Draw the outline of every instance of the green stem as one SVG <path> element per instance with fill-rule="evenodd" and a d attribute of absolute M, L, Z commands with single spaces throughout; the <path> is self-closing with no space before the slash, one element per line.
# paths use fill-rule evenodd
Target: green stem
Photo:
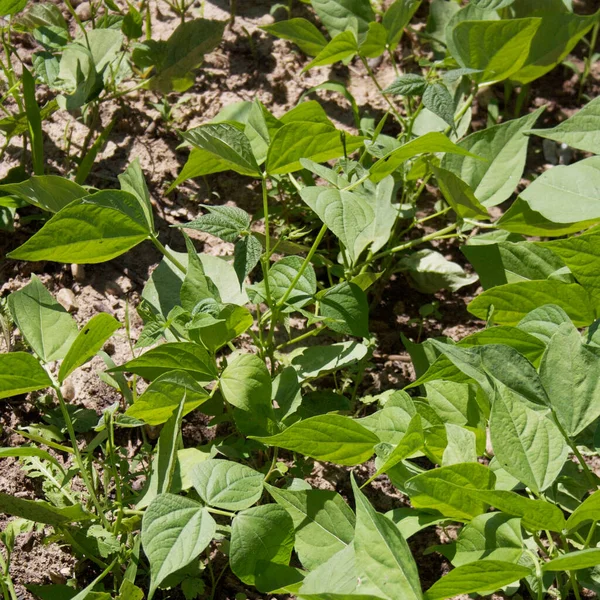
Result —
<path fill-rule="evenodd" d="M 261 261 L 263 271 L 265 286 L 265 290 L 267 298 L 267 304 L 271 307 L 271 298 L 269 276 L 269 266 L 271 254 L 270 241 L 270 225 L 268 201 L 268 195 L 266 175 L 263 175 L 261 182 L 265 231 L 265 252 Z"/>
<path fill-rule="evenodd" d="M 214 508 L 210 507 L 206 507 L 206 510 L 211 513 L 226 516 L 232 518 L 236 516 L 236 514 L 232 512 Z"/>
<path fill-rule="evenodd" d="M 587 79 L 591 71 L 592 63 L 592 59 L 597 41 L 599 33 L 600 27 L 600 21 L 597 21 L 592 30 L 592 34 L 589 51 L 585 61 L 584 70 L 580 82 L 580 87 L 578 95 L 578 101 L 580 101 L 584 90 Z"/>
<path fill-rule="evenodd" d="M 18 600 L 14 586 L 14 585 L 10 576 L 8 565 L 4 558 L 2 553 L 0 550 L 0 571 L 2 572 L 0 575 L 0 583 L 2 584 L 3 594 L 6 600 Z"/>
<path fill-rule="evenodd" d="M 537 600 L 543 600 L 543 575 L 539 559 L 533 552 L 526 548 L 525 552 L 530 555 L 535 564 L 536 578 L 538 582 Z"/>
<path fill-rule="evenodd" d="M 284 348 L 297 343 L 304 340 L 319 334 L 325 329 L 326 329 L 326 325 L 322 325 L 301 335 L 277 346 L 276 350 L 280 350 Z"/>
<path fill-rule="evenodd" d="M 590 485 L 590 489 L 598 489 L 598 485 L 592 472 L 579 451 L 576 445 L 571 439 L 559 421 L 553 409 L 553 412 L 554 421 L 563 437 L 573 452 L 581 466 L 584 473 Z"/>
<path fill-rule="evenodd" d="M 105 528 L 110 530 L 110 525 L 105 515 L 102 507 L 97 496 L 96 492 L 78 447 L 76 435 L 71 418 L 68 411 L 65 401 L 58 384 L 54 383 L 52 387 L 57 395 L 62 415 L 67 427 L 67 429 L 73 448 L 75 461 L 79 470 L 88 492 L 95 507 L 99 517 L 102 521 Z"/>
<path fill-rule="evenodd" d="M 113 532 L 118 535 L 123 515 L 123 498 L 121 484 L 121 479 L 116 465 L 115 458 L 114 427 L 113 415 L 107 412 L 105 417 L 108 421 L 106 424 L 108 430 L 107 447 L 108 447 L 109 461 L 115 484 L 116 497 L 118 505 L 118 511 L 117 518 L 113 526 Z"/>
<path fill-rule="evenodd" d="M 356 181 L 349 185 L 344 188 L 341 189 L 341 191 L 350 191 L 361 185 L 363 183 L 370 177 L 371 173 L 369 171 L 368 173 Z"/>
<path fill-rule="evenodd" d="M 65 0 L 65 3 L 69 12 L 82 32 L 83 33 L 87 48 L 91 51 L 91 48 L 87 32 L 84 25 L 71 4 L 70 0 Z"/>
<path fill-rule="evenodd" d="M 273 451 L 273 455 L 270 467 L 266 475 L 265 474 L 264 482 L 268 482 L 269 479 L 272 474 L 275 470 L 277 462 L 278 454 L 278 448 L 274 447 Z"/>
<path fill-rule="evenodd" d="M 187 270 L 175 257 L 158 239 L 155 234 L 151 234 L 150 239 L 158 250 L 171 262 L 181 271 L 184 275 L 187 274 Z"/>

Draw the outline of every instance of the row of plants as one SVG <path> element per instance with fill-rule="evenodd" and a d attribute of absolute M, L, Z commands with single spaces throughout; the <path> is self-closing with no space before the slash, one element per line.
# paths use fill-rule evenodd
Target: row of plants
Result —
<path fill-rule="evenodd" d="M 315 12 L 331 37 L 329 42 L 309 20 L 290 19 L 265 28 L 294 42 L 313 59 L 307 69 L 359 57 L 389 108 L 378 122 L 361 113 L 349 93 L 357 128 L 354 135 L 337 128 L 317 101 L 305 101 L 278 118 L 259 101 L 230 106 L 210 122 L 179 134 L 191 153 L 172 189 L 191 178 L 231 171 L 259 183 L 263 209 L 253 216 L 238 207 L 206 205 L 195 220 L 179 226 L 187 252 L 177 252 L 161 243 L 142 169 L 136 161 L 119 177 L 120 189 L 95 190 L 69 178 L 42 174 L 1 186 L 4 202 L 34 205 L 53 216 L 8 257 L 15 260 L 84 264 L 103 263 L 150 241 L 165 257 L 146 283 L 138 311 L 145 325 L 128 362 L 117 366 L 101 348 L 127 324 L 100 313 L 80 328 L 36 277 L 6 300 L 7 321 L 20 331 L 14 349 L 0 356 L 0 399 L 32 392 L 40 406 L 49 391 L 58 408 L 43 411 L 46 424 L 18 429 L 31 444 L 0 449 L 0 457 L 20 457 L 28 474 L 43 479 L 44 502 L 0 494 L 0 510 L 16 517 L 2 534 L 0 585 L 6 599 L 17 599 L 8 568 L 16 534 L 49 525 L 57 539 L 97 570 L 88 586 L 29 586 L 38 597 L 149 599 L 180 585 L 185 598 L 215 597 L 226 570 L 262 594 L 279 593 L 309 599 L 448 598 L 465 593 L 568 597 L 599 589 L 598 481 L 587 461 L 598 453 L 600 401 L 596 374 L 600 343 L 597 336 L 600 199 L 600 164 L 597 155 L 548 170 L 523 189 L 520 184 L 532 135 L 597 154 L 600 102 L 593 99 L 571 118 L 551 129 L 535 128 L 543 109 L 467 134 L 477 90 L 500 81 L 522 88 L 561 62 L 585 33 L 597 34 L 599 14 L 581 18 L 562 1 L 539 7 L 525 0 L 432 4 L 427 32 L 440 59 L 421 63 L 421 73 L 405 73 L 383 90 L 367 60 L 394 51 L 420 3 L 398 0 L 378 20 L 370 2 L 311 1 Z M 369 308 L 391 276 L 403 271 L 420 291 L 457 290 L 477 279 L 430 245 L 446 239 L 457 240 L 485 290 L 468 307 L 487 327 L 459 341 L 431 339 L 419 344 L 404 339 L 419 378 L 406 388 L 363 399 L 361 383 L 378 341 L 369 331 Z M 68 403 L 60 388 L 71 374 L 99 354 L 107 365 L 101 378 L 123 397 L 98 417 Z M 429 549 L 445 556 L 455 568 L 424 591 L 407 538 L 438 525 L 458 530 L 456 541 Z M 316 461 L 356 468 L 376 456 L 374 470 L 355 469 L 343 494 L 314 488 L 306 482 Z M 184 447 L 181 430 L 184 417 L 196 410 L 208 416 L 220 435 L 204 447 Z M 381 515 L 364 491 L 383 474 L 410 502 Z M 198 253 L 185 229 L 208 233 L 234 245 L 231 258 Z M 155 449 L 146 443 L 132 462 L 118 441 L 135 429 L 143 439 L 147 426 L 162 427 Z M 514 196 L 518 197 L 498 219 L 489 210 Z M 440 192 L 434 205 L 427 193 L 435 183 Z M 146 483 L 141 491 L 133 484 L 142 475 Z M 149 383 L 140 394 L 137 380 Z M 329 81 L 323 89 L 341 90 Z"/>

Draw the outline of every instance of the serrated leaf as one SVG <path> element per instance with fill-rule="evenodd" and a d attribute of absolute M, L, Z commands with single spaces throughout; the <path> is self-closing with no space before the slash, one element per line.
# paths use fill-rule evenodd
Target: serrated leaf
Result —
<path fill-rule="evenodd" d="M 446 86 L 441 83 L 433 83 L 427 85 L 422 97 L 423 105 L 433 113 L 441 118 L 450 126 L 454 128 L 454 102 L 452 97 Z"/>
<path fill-rule="evenodd" d="M 280 38 L 292 41 L 308 56 L 316 56 L 327 44 L 327 40 L 319 30 L 309 21 L 303 18 L 293 18 L 260 27 L 264 30 Z"/>
<path fill-rule="evenodd" d="M 186 498 L 169 494 L 161 494 L 149 505 L 142 520 L 142 545 L 150 563 L 151 579 L 149 599 L 151 599 L 160 583 L 168 576 L 190 563 L 208 546 L 216 532 L 216 523 L 207 510 L 198 503 Z"/>
<path fill-rule="evenodd" d="M 235 242 L 239 236 L 250 228 L 251 218 L 245 211 L 239 208 L 231 206 L 204 206 L 210 212 L 182 226 L 187 229 L 192 229 L 208 233 L 217 237 L 227 242 Z"/>
<path fill-rule="evenodd" d="M 379 443 L 379 438 L 354 420 L 348 417 L 334 414 L 326 414 L 299 421 L 282 432 L 270 437 L 251 437 L 269 446 L 274 446 L 301 453 L 317 460 L 322 460 L 348 466 L 352 466 L 368 460 L 372 455 L 376 444 Z"/>
<path fill-rule="evenodd" d="M 0 399 L 14 396 L 49 387 L 53 384 L 48 375 L 40 365 L 37 359 L 31 355 L 25 352 L 10 352 L 12 353 L 0 354 Z"/>
<path fill-rule="evenodd" d="M 242 464 L 224 460 L 209 459 L 202 462 L 194 468 L 191 476 L 194 487 L 204 502 L 209 506 L 216 507 L 232 511 L 242 510 L 250 507 L 259 500 L 262 494 L 264 475 Z"/>
<path fill-rule="evenodd" d="M 425 90 L 427 85 L 427 80 L 421 75 L 408 73 L 400 76 L 385 89 L 382 92 L 386 94 L 407 96 L 408 97 L 422 95 Z"/>
<path fill-rule="evenodd" d="M 45 363 L 64 358 L 78 334 L 77 326 L 73 318 L 53 297 L 46 289 L 37 276 L 32 275 L 30 283 L 8 296 L 8 307 L 14 322 L 29 345 Z"/>
<path fill-rule="evenodd" d="M 91 318 L 79 333 L 71 345 L 67 354 L 61 364 L 58 376 L 58 380 L 62 383 L 73 371 L 81 366 L 96 355 L 97 352 L 102 349 L 105 342 L 112 336 L 115 331 L 121 327 L 120 323 L 110 315 L 105 313 L 100 313 Z"/>

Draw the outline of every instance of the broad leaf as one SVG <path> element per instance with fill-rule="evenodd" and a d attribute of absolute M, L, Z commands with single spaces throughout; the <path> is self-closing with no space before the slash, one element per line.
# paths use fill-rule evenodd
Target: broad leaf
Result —
<path fill-rule="evenodd" d="M 600 548 L 589 548 L 587 549 L 570 552 L 543 564 L 542 571 L 561 572 L 583 569 L 600 565 Z"/>
<path fill-rule="evenodd" d="M 318 567 L 327 561 L 350 544 L 354 537 L 355 516 L 341 496 L 333 491 L 316 489 L 296 490 L 282 489 L 267 485 L 267 490 L 278 504 L 284 508 L 290 515 L 294 523 L 295 533 L 295 549 L 303 566 L 310 571 Z"/>
<path fill-rule="evenodd" d="M 187 229 L 191 229 L 208 233 L 217 237 L 227 242 L 234 242 L 244 233 L 250 229 L 251 219 L 250 215 L 241 209 L 233 206 L 204 206 L 209 212 L 182 226 Z"/>
<path fill-rule="evenodd" d="M 145 214 L 147 223 L 150 230 L 154 232 L 154 226 L 153 209 L 149 191 L 138 158 L 136 158 L 127 168 L 123 173 L 118 176 L 120 186 L 123 191 L 128 192 L 135 196 L 138 200 Z"/>
<path fill-rule="evenodd" d="M 445 154 L 440 166 L 456 175 L 470 187 L 481 204 L 487 207 L 499 204 L 509 198 L 519 182 L 524 169 L 529 138 L 525 133 L 533 126 L 543 110 L 543 107 L 524 117 L 478 131 L 468 136 L 457 145 L 462 149 L 477 156 L 484 160 L 479 160 L 464 153 Z"/>
<path fill-rule="evenodd" d="M 369 306 L 366 294 L 354 283 L 343 282 L 317 295 L 320 307 L 321 313 L 326 319 L 327 326 L 334 331 L 345 334 L 360 337 L 365 337 L 369 336 L 368 323 Z"/>
<path fill-rule="evenodd" d="M 264 30 L 280 38 L 292 41 L 306 54 L 310 56 L 316 56 L 327 44 L 327 40 L 319 30 L 309 21 L 303 18 L 293 18 L 260 27 Z"/>
<path fill-rule="evenodd" d="M 303 68 L 303 73 L 313 68 L 328 65 L 352 57 L 357 53 L 358 49 L 357 43 L 355 35 L 352 31 L 348 30 L 335 36 L 316 56 L 310 63 Z"/>
<path fill-rule="evenodd" d="M 194 468 L 191 476 L 193 484 L 200 497 L 207 505 L 231 511 L 242 510 L 248 508 L 258 501 L 262 495 L 264 475 L 244 465 L 226 460 L 209 459 L 202 462 Z"/>
<path fill-rule="evenodd" d="M 375 445 L 379 443 L 378 437 L 349 417 L 333 414 L 326 414 L 299 421 L 282 432 L 270 437 L 256 437 L 252 438 L 270 446 L 274 446 L 301 453 L 317 460 L 327 461 L 346 466 L 352 466 L 368 460 L 373 454 Z"/>
<path fill-rule="evenodd" d="M 454 100 L 444 83 L 434 83 L 428 84 L 423 94 L 422 100 L 424 107 L 442 119 L 446 123 L 454 128 Z"/>
<path fill-rule="evenodd" d="M 241 287 L 242 287 L 246 278 L 256 266 L 260 260 L 263 250 L 261 242 L 254 235 L 250 235 L 244 237 L 237 242 L 234 249 L 234 260 L 233 265 Z"/>
<path fill-rule="evenodd" d="M 358 572 L 365 575 L 372 588 L 378 590 L 380 594 L 386 597 L 402 600 L 421 600 L 422 594 L 417 567 L 407 542 L 393 523 L 384 515 L 377 513 L 360 490 L 352 476 L 352 484 L 356 505 L 356 525 L 354 545 L 356 554 Z"/>
<path fill-rule="evenodd" d="M 571 324 L 569 317 L 563 309 L 558 306 L 551 304 L 547 304 L 536 309 L 525 315 L 518 325 L 519 329 L 528 333 L 542 341 L 546 345 L 562 324 L 567 323 Z"/>
<path fill-rule="evenodd" d="M 14 396 L 49 387 L 53 384 L 48 375 L 40 365 L 37 359 L 31 355 L 25 352 L 0 353 L 0 399 Z"/>
<path fill-rule="evenodd" d="M 583 503 L 579 505 L 573 513 L 569 517 L 566 524 L 566 528 L 570 531 L 575 531 L 581 527 L 585 523 L 598 521 L 600 513 L 600 493 L 596 491 L 589 496 Z"/>
<path fill-rule="evenodd" d="M 400 76 L 391 83 L 382 93 L 393 95 L 412 96 L 419 96 L 423 94 L 427 85 L 427 80 L 422 76 L 417 74 L 407 73 Z M 401 2 L 404 0 L 398 0 Z"/>
<path fill-rule="evenodd" d="M 85 189 L 69 179 L 53 175 L 45 175 L 41 176 L 34 176 L 27 180 L 19 183 L 11 183 L 0 185 L 0 192 L 4 192 L 10 195 L 13 195 L 26 202 L 44 210 L 54 213 L 59 211 L 73 201 L 88 195 L 88 193 Z"/>
<path fill-rule="evenodd" d="M 150 599 L 164 579 L 190 563 L 208 546 L 216 532 L 216 523 L 207 510 L 198 503 L 189 499 L 171 494 L 160 494 L 148 507 L 142 520 L 141 541 L 150 564 L 151 578 L 149 597 Z"/>
<path fill-rule="evenodd" d="M 53 297 L 46 289 L 37 276 L 32 275 L 30 283 L 8 296 L 8 307 L 14 322 L 29 345 L 45 363 L 64 358 L 78 334 L 77 326 L 74 320 L 69 314 Z"/>
<path fill-rule="evenodd" d="M 354 341 L 349 341 L 341 343 L 331 344 L 327 346 L 313 346 L 304 348 L 300 348 L 293 352 L 291 356 L 291 366 L 295 368 L 301 381 L 316 378 L 326 373 L 338 370 L 349 366 L 357 362 L 365 357 L 367 353 L 367 349 L 364 345 Z"/>
<path fill-rule="evenodd" d="M 94 518 L 91 514 L 86 512 L 80 504 L 59 508 L 43 501 L 34 501 L 16 497 L 11 495 L 0 493 L 0 511 L 6 515 L 15 516 L 35 522 L 55 526 L 66 526 L 70 523 L 88 520 Z"/>
<path fill-rule="evenodd" d="M 363 0 L 311 0 L 311 4 L 317 15 L 332 37 L 353 27 L 357 27 L 360 42 L 360 37 L 366 35 L 368 28 L 370 22 L 375 21 L 375 15 L 369 1 Z"/>
<path fill-rule="evenodd" d="M 236 515 L 231 524 L 230 565 L 233 572 L 242 582 L 249 584 L 254 584 L 260 570 L 264 568 L 264 562 L 288 565 L 294 543 L 294 527 L 292 519 L 284 508 L 273 504 L 267 504 L 248 509 Z"/>
<path fill-rule="evenodd" d="M 409 24 L 413 16 L 420 4 L 420 0 L 395 0 L 388 8 L 385 12 L 382 19 L 382 23 L 387 32 L 387 43 L 393 52 L 400 41 L 404 30 Z"/>
<path fill-rule="evenodd" d="M 432 166 L 432 169 L 445 199 L 452 208 L 459 218 L 482 219 L 489 219 L 488 211 L 482 206 L 469 186 L 452 172 L 445 169 Z"/>

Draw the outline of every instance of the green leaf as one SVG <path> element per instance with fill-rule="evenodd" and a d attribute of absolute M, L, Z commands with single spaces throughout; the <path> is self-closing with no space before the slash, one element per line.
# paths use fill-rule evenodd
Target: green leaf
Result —
<path fill-rule="evenodd" d="M 462 528 L 455 544 L 444 553 L 451 561 L 453 565 L 457 567 L 483 559 L 516 563 L 523 554 L 523 539 L 521 531 L 521 523 L 519 518 L 495 512 L 477 516 Z M 443 546 L 438 549 L 443 552 Z"/>
<path fill-rule="evenodd" d="M 200 126 L 182 133 L 183 139 L 190 144 L 207 152 L 214 158 L 227 165 L 228 168 L 241 174 L 253 177 L 261 177 L 260 169 L 252 152 L 250 142 L 246 135 L 235 126 L 229 123 L 213 123 Z"/>
<path fill-rule="evenodd" d="M 409 97 L 422 95 L 426 89 L 427 81 L 422 75 L 408 73 L 400 76 L 391 83 L 387 88 L 383 90 L 383 93 L 391 95 L 400 95 Z M 401 2 L 404 0 L 398 0 Z"/>
<path fill-rule="evenodd" d="M 480 592 L 486 595 L 514 582 L 531 575 L 531 570 L 523 566 L 501 561 L 491 560 L 481 560 L 458 567 L 435 583 L 425 594 L 425 600 L 442 600 L 464 594 Z"/>
<path fill-rule="evenodd" d="M 206 313 L 197 315 L 194 319 L 188 326 L 188 331 L 191 338 L 202 343 L 205 346 L 213 353 L 223 346 L 243 333 L 252 326 L 254 321 L 251 313 L 245 307 L 228 304 L 224 306 L 222 310 L 214 317 Z"/>
<path fill-rule="evenodd" d="M 174 182 L 167 189 L 168 194 L 179 185 L 189 179 L 215 173 L 226 171 L 232 169 L 229 162 L 201 148 L 192 148 L 187 160 L 183 168 Z"/>
<path fill-rule="evenodd" d="M 308 56 L 316 56 L 327 44 L 327 40 L 319 30 L 309 21 L 303 18 L 293 18 L 260 27 L 264 30 L 280 38 L 292 41 Z"/>
<path fill-rule="evenodd" d="M 504 385 L 496 386 L 496 395 L 492 405 L 490 420 L 490 436 L 495 455 L 502 467 L 537 494 L 547 489 L 557 478 L 568 456 L 569 450 L 558 428 L 553 422 L 550 410 L 530 402 Z"/>
<path fill-rule="evenodd" d="M 594 492 L 581 504 L 576 509 L 569 517 L 566 524 L 566 528 L 571 532 L 575 531 L 580 528 L 582 524 L 590 522 L 596 522 L 599 520 L 600 510 L 600 492 Z"/>
<path fill-rule="evenodd" d="M 591 300 L 584 288 L 577 284 L 568 284 L 555 280 L 544 281 L 527 281 L 494 287 L 482 293 L 468 305 L 468 310 L 477 317 L 486 320 L 490 306 L 494 307 L 492 318 L 495 323 L 507 325 L 517 325 L 521 319 L 531 311 L 546 304 L 556 304 L 566 312 L 577 327 L 589 326 L 596 318 Z"/>
<path fill-rule="evenodd" d="M 474 493 L 480 501 L 488 503 L 504 513 L 520 517 L 525 528 L 533 532 L 546 529 L 555 532 L 561 532 L 565 526 L 565 519 L 559 507 L 542 499 L 534 500 L 520 495 L 514 492 L 498 490 L 492 491 L 475 491 Z"/>
<path fill-rule="evenodd" d="M 159 425 L 166 422 L 177 409 L 183 399 L 185 399 L 183 415 L 187 414 L 208 400 L 209 395 L 190 374 L 184 371 L 170 371 L 155 379 L 133 405 L 128 408 L 125 415 L 142 420 L 150 425 Z"/>
<path fill-rule="evenodd" d="M 231 570 L 242 581 L 250 585 L 254 584 L 263 561 L 277 564 L 288 565 L 294 543 L 294 526 L 291 518 L 285 509 L 277 505 L 269 504 L 251 508 L 240 513 L 233 519 L 231 527 L 230 562 Z"/>
<path fill-rule="evenodd" d="M 386 51 L 388 34 L 387 29 L 380 23 L 376 21 L 370 23 L 366 38 L 365 38 L 360 47 L 359 52 L 360 56 L 367 58 L 378 58 Z"/>
<path fill-rule="evenodd" d="M 317 15 L 332 37 L 333 37 L 351 28 L 357 29 L 359 36 L 359 42 L 366 33 L 370 22 L 375 21 L 375 15 L 369 1 L 365 0 L 311 0 L 311 4 Z"/>
<path fill-rule="evenodd" d="M 182 308 L 190 313 L 195 314 L 195 310 L 198 304 L 207 300 L 212 300 L 218 302 L 222 301 L 218 292 L 212 281 L 206 277 L 206 275 L 203 264 L 199 257 L 191 240 L 187 234 L 183 234 L 184 236 L 188 253 L 188 260 L 187 269 L 181 287 L 179 294 Z"/>
<path fill-rule="evenodd" d="M 310 63 L 303 68 L 302 73 L 316 67 L 332 64 L 353 56 L 358 52 L 358 48 L 355 35 L 352 31 L 348 30 L 336 35 L 316 56 Z"/>
<path fill-rule="evenodd" d="M 244 465 L 225 460 L 210 459 L 202 462 L 193 469 L 192 480 L 194 487 L 204 502 L 209 506 L 216 507 L 231 511 L 236 511 L 249 508 L 259 500 L 262 494 L 264 475 Z"/>
<path fill-rule="evenodd" d="M 269 289 L 272 299 L 279 302 L 284 296 L 300 270 L 305 260 L 298 256 L 288 256 L 281 259 L 269 268 Z M 301 307 L 311 302 L 317 289 L 317 284 L 316 277 L 313 266 L 309 265 L 303 272 L 290 295 L 286 301 L 287 304 L 297 307 Z M 266 289 L 263 282 L 254 286 L 263 298 L 266 298 Z"/>
<path fill-rule="evenodd" d="M 344 155 L 345 151 L 350 154 L 362 146 L 364 138 L 347 134 L 338 130 L 329 122 L 309 122 L 305 120 L 288 122 L 276 132 L 269 147 L 266 163 L 266 170 L 271 175 L 287 174 L 302 169 L 301 159 L 308 159 L 318 162 L 324 162 Z"/>
<path fill-rule="evenodd" d="M 151 40 L 147 43 L 151 42 L 159 48 L 157 59 L 154 63 L 156 72 L 149 82 L 149 87 L 165 94 L 172 91 L 185 92 L 194 82 L 194 77 L 190 72 L 201 64 L 205 54 L 215 49 L 221 40 L 226 22 L 203 19 L 195 19 L 184 22 L 176 28 L 166 42 L 158 43 Z"/>
<path fill-rule="evenodd" d="M 321 314 L 327 319 L 326 323 L 329 328 L 337 332 L 358 337 L 365 337 L 369 336 L 368 323 L 369 306 L 366 294 L 354 283 L 343 282 L 318 294 L 317 298 L 320 305 Z"/>
<path fill-rule="evenodd" d="M 44 260 L 80 264 L 94 264 L 107 261 L 124 253 L 149 237 L 145 218 L 137 200 L 133 195 L 120 191 L 102 191 L 73 202 L 58 212 L 33 236 L 24 244 L 8 255 L 12 259 L 35 261 Z"/>
<path fill-rule="evenodd" d="M 355 518 L 353 512 L 339 494 L 333 491 L 316 489 L 298 490 L 281 489 L 266 484 L 267 490 L 278 504 L 288 512 L 294 522 L 295 534 L 295 549 L 302 564 L 307 570 L 312 571 L 327 561 L 350 544 L 354 537 Z"/>
<path fill-rule="evenodd" d="M 395 0 L 385 12 L 382 19 L 382 23 L 388 33 L 387 39 L 387 43 L 393 52 L 398 45 L 404 31 L 409 24 L 414 14 L 422 2 L 419 0 Z"/>
<path fill-rule="evenodd" d="M 44 174 L 44 148 L 42 126 L 42 119 L 40 109 L 36 100 L 35 91 L 35 79 L 27 68 L 23 65 L 21 79 L 22 77 L 23 96 L 28 123 L 29 132 L 29 136 L 31 144 L 31 149 L 33 168 L 35 174 L 40 176 Z"/>
<path fill-rule="evenodd" d="M 187 342 L 175 342 L 163 344 L 152 349 L 124 364 L 113 369 L 110 371 L 133 373 L 151 381 L 168 372 L 176 370 L 184 371 L 200 382 L 209 382 L 217 377 L 217 371 L 213 361 L 205 349 L 196 344 Z"/>
<path fill-rule="evenodd" d="M 534 336 L 542 341 L 547 345 L 553 335 L 563 323 L 572 323 L 565 311 L 556 305 L 549 304 L 540 307 L 527 314 L 518 324 L 518 328 Z"/>
<path fill-rule="evenodd" d="M 543 21 L 538 18 L 525 18 L 508 20 L 490 21 L 462 21 L 455 26 L 447 40 L 449 50 L 461 67 L 475 69 L 482 72 L 473 76 L 479 84 L 487 84 L 504 80 L 508 78 L 519 70 L 526 62 L 535 35 Z"/>
<path fill-rule="evenodd" d="M 234 250 L 234 261 L 233 265 L 240 283 L 240 287 L 242 287 L 246 278 L 259 263 L 263 250 L 261 242 L 254 235 L 250 235 L 244 237 L 236 243 Z"/>
<path fill-rule="evenodd" d="M 365 574 L 370 586 L 380 594 L 387 598 L 413 600 L 421 600 L 422 594 L 417 567 L 407 542 L 393 523 L 384 515 L 377 513 L 360 490 L 352 476 L 352 484 L 356 505 L 356 526 L 354 542 L 358 571 Z"/>
<path fill-rule="evenodd" d="M 543 564 L 541 570 L 549 572 L 562 572 L 583 569 L 593 567 L 600 564 L 600 548 L 589 548 L 587 549 L 570 552 Z"/>
<path fill-rule="evenodd" d="M 560 165 L 546 171 L 532 183 L 520 194 L 520 198 L 528 204 L 530 209 L 540 214 L 546 219 L 554 223 L 567 224 L 600 220 L 600 157 L 591 157 L 568 166 Z"/>
<path fill-rule="evenodd" d="M 251 218 L 246 211 L 236 207 L 228 206 L 203 206 L 210 212 L 182 226 L 187 229 L 191 229 L 208 233 L 217 237 L 227 242 L 235 242 L 239 237 L 243 233 L 249 230 L 251 222 Z"/>
<path fill-rule="evenodd" d="M 136 158 L 127 168 L 123 173 L 118 176 L 120 186 L 123 191 L 128 192 L 136 197 L 145 215 L 149 230 L 154 232 L 154 227 L 153 210 L 149 191 L 138 158 Z M 134 7 L 130 6 L 130 10 Z"/>
<path fill-rule="evenodd" d="M 208 546 L 216 532 L 216 523 L 207 510 L 198 503 L 189 499 L 171 494 L 161 494 L 154 499 L 145 512 L 142 522 L 142 530 L 141 535 L 142 545 L 150 563 L 151 579 L 149 597 L 151 599 L 157 588 L 165 578 L 192 562 Z"/>
<path fill-rule="evenodd" d="M 121 327 L 120 323 L 110 315 L 102 313 L 94 316 L 82 329 L 71 345 L 67 354 L 60 367 L 58 379 L 61 383 L 75 370 L 93 358 L 115 331 Z"/>
<path fill-rule="evenodd" d="M 468 275 L 461 266 L 448 260 L 440 253 L 433 250 L 424 249 L 406 256 L 399 261 L 398 270 L 407 271 L 414 285 L 420 292 L 432 294 L 442 289 L 458 290 L 477 281 L 478 277 L 474 275 Z"/>
<path fill-rule="evenodd" d="M 487 503 L 476 497 L 473 490 L 492 490 L 495 480 L 495 476 L 491 470 L 477 463 L 462 463 L 443 467 L 427 471 L 408 480 L 406 488 L 414 508 L 434 509 L 447 517 L 459 520 L 469 520 L 486 511 Z"/>
<path fill-rule="evenodd" d="M 430 132 L 411 141 L 390 152 L 376 162 L 370 169 L 371 174 L 370 179 L 375 182 L 378 182 L 388 175 L 392 174 L 398 167 L 411 158 L 426 153 L 454 153 L 471 157 L 474 161 L 481 160 L 477 156 L 461 146 L 455 144 L 440 132 Z"/>
<path fill-rule="evenodd" d="M 406 540 L 416 533 L 430 526 L 442 523 L 446 520 L 438 514 L 430 514 L 424 511 L 420 511 L 412 508 L 396 508 L 384 514 L 393 522 L 399 530 Z"/>
<path fill-rule="evenodd" d="M 55 526 L 65 526 L 70 523 L 88 520 L 94 518 L 91 514 L 86 512 L 81 505 L 78 504 L 62 508 L 58 508 L 44 501 L 34 501 L 16 497 L 2 493 L 0 493 L 0 511 L 6 515 L 15 516 L 35 522 Z"/>
<path fill-rule="evenodd" d="M 453 173 L 445 169 L 432 165 L 432 169 L 444 198 L 452 208 L 459 218 L 479 219 L 489 219 L 488 211 L 482 206 L 472 190 L 467 183 L 462 180 Z"/>
<path fill-rule="evenodd" d="M 282 432 L 270 437 L 251 437 L 269 446 L 274 446 L 301 453 L 312 458 L 347 466 L 352 466 L 366 461 L 372 456 L 375 445 L 379 443 L 378 437 L 351 418 L 334 414 L 327 414 L 317 416 L 295 423 Z"/>
<path fill-rule="evenodd" d="M 600 350 L 584 345 L 577 329 L 572 324 L 562 324 L 551 338 L 540 368 L 540 376 L 558 420 L 569 436 L 573 438 L 596 420 L 600 415 L 600 382 L 597 377 L 592 375 L 598 373 L 600 368 Z"/>
<path fill-rule="evenodd" d="M 409 458 L 423 448 L 424 442 L 422 422 L 420 415 L 416 414 L 412 418 L 403 436 L 386 458 L 384 462 L 362 487 L 370 483 L 377 477 L 385 473 L 404 460 Z"/>
<path fill-rule="evenodd" d="M 12 353 L 0 354 L 0 399 L 14 396 L 49 387 L 53 384 L 48 375 L 40 365 L 37 359 L 25 352 L 10 352 Z"/>
<path fill-rule="evenodd" d="M 458 145 L 463 153 L 445 154 L 441 166 L 463 180 L 473 191 L 480 203 L 487 207 L 498 205 L 510 197 L 520 180 L 525 166 L 529 138 L 525 133 L 533 126 L 544 109 L 541 108 L 524 117 L 478 131 L 464 138 Z M 473 153 L 467 156 L 464 152 Z M 473 155 L 480 157 L 479 161 Z"/>
<path fill-rule="evenodd" d="M 8 296 L 8 307 L 14 322 L 29 345 L 43 362 L 50 362 L 64 358 L 78 334 L 77 326 L 74 320 L 69 314 L 53 297 L 46 289 L 37 276 L 32 275 L 30 283 Z"/>
<path fill-rule="evenodd" d="M 446 86 L 442 83 L 438 83 L 427 84 L 422 98 L 423 105 L 433 113 L 438 116 L 450 126 L 454 128 L 454 102 L 452 97 Z"/>
<path fill-rule="evenodd" d="M 483 288 L 488 289 L 495 286 L 529 280 L 540 280 L 547 279 L 566 264 L 548 248 L 542 245 L 530 242 L 513 242 L 503 241 L 498 243 L 470 244 L 463 245 L 461 250 L 472 264 L 479 275 Z"/>
<path fill-rule="evenodd" d="M 367 353 L 367 349 L 364 345 L 354 341 L 332 344 L 326 346 L 315 346 L 297 349 L 290 355 L 291 361 L 291 366 L 295 368 L 298 373 L 298 377 L 302 381 L 319 377 L 325 373 L 335 371 L 353 364 L 365 357 Z"/>
<path fill-rule="evenodd" d="M 528 133 L 556 141 L 560 143 L 564 143 L 573 148 L 596 154 L 600 153 L 600 97 L 592 100 L 576 113 L 574 115 L 553 128 L 547 129 L 532 129 Z"/>
<path fill-rule="evenodd" d="M 0 16 L 11 16 L 16 14 L 22 11 L 25 7 L 27 3 L 27 0 L 0 0 Z"/>

